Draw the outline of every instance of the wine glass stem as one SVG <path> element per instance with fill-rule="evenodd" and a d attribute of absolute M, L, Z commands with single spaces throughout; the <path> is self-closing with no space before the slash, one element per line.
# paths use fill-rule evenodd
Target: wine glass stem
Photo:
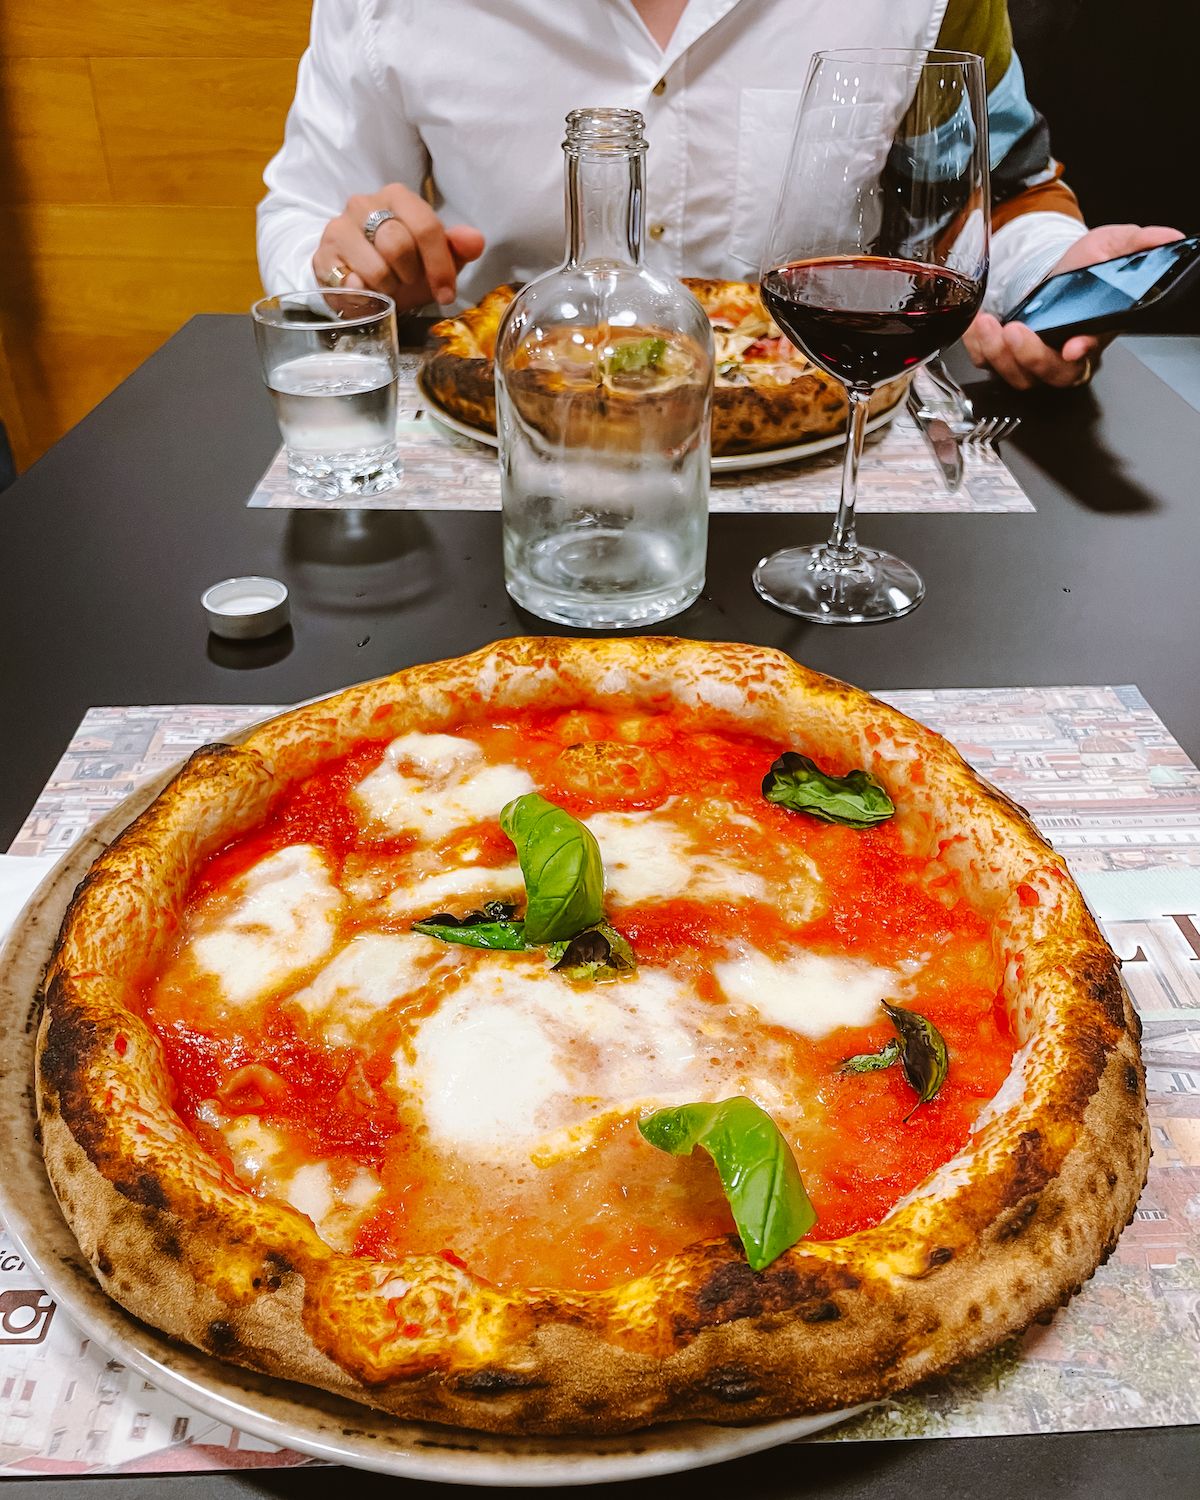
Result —
<path fill-rule="evenodd" d="M 846 566 L 855 562 L 859 555 L 855 531 L 855 508 L 859 467 L 864 445 L 871 393 L 848 389 L 849 408 L 848 433 L 844 454 L 840 503 L 827 548 L 837 566 Z"/>

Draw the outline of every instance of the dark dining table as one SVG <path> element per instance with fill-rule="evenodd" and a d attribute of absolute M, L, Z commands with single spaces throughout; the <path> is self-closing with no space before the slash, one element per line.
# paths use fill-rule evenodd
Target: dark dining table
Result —
<path fill-rule="evenodd" d="M 12 840 L 89 705 L 133 703 L 290 703 L 420 661 L 459 654 L 509 634 L 553 633 L 517 608 L 504 593 L 498 513 L 247 509 L 246 501 L 279 443 L 246 319 L 197 316 L 0 497 L 1 850 Z M 722 514 L 712 517 L 707 585 L 699 602 L 668 626 L 671 634 L 776 645 L 807 664 L 873 689 L 1135 683 L 1192 760 L 1200 756 L 1200 411 L 1189 396 L 1200 340 L 1183 341 L 1157 361 L 1115 344 L 1089 388 L 1017 394 L 955 363 L 982 411 L 1018 415 L 1023 423 L 1003 454 L 1036 509 L 1028 513 L 865 515 L 861 536 L 913 562 L 928 584 L 926 602 L 905 620 L 868 628 L 811 626 L 763 605 L 749 582 L 754 562 L 776 547 L 820 539 L 830 525 L 827 516 Z M 1001 1500 L 1030 1495 L 1149 1497 L 1193 1494 L 1200 1465 L 1200 1427 L 1175 1427 L 1014 1437 L 791 1445 L 686 1475 L 622 1483 L 615 1490 L 648 1498 L 683 1486 L 701 1498 L 736 1491 L 752 1497 L 919 1495 Z M 364 1496 L 446 1492 L 446 1487 L 320 1468 L 213 1475 L 3 1479 L 0 1500 L 108 1500 L 116 1495 L 178 1500 L 256 1496 L 318 1497 L 348 1481 Z M 242 573 L 280 577 L 291 591 L 291 628 L 262 642 L 233 644 L 209 635 L 198 597 L 211 582 Z"/>

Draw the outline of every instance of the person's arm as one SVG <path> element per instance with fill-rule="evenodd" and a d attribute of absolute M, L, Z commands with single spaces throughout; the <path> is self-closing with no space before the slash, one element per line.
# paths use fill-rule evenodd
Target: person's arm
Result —
<path fill-rule="evenodd" d="M 1057 352 L 1021 324 L 1002 325 L 998 319 L 1050 275 L 1166 242 L 1179 234 L 1169 228 L 1120 225 L 1088 230 L 1074 194 L 1062 179 L 1062 169 L 1052 156 L 1047 123 L 1027 98 L 1022 69 L 1014 48 L 1006 0 L 949 0 L 938 38 L 939 46 L 983 55 L 987 81 L 993 210 L 991 267 L 984 309 L 965 335 L 965 344 L 976 366 L 989 366 L 1010 384 L 1023 389 L 1040 382 L 1061 386 L 1072 386 L 1088 378 L 1101 345 L 1095 338 L 1072 338 Z"/>
<path fill-rule="evenodd" d="M 458 266 L 482 251 L 482 236 L 463 225 L 447 231 L 419 192 L 430 166 L 421 138 L 405 112 L 402 90 L 385 72 L 374 27 L 358 0 L 314 0 L 309 46 L 300 63 L 295 97 L 288 118 L 283 145 L 263 175 L 269 191 L 258 209 L 258 253 L 262 281 L 268 293 L 312 287 L 334 273 L 338 284 L 353 287 L 369 286 L 393 295 L 402 309 L 453 298 Z M 373 245 L 363 233 L 368 214 L 377 209 L 393 215 L 376 230 Z"/>

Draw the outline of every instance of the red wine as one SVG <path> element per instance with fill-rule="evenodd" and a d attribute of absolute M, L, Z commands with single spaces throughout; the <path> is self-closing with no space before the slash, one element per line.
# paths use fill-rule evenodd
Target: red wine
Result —
<path fill-rule="evenodd" d="M 982 283 L 942 267 L 890 257 L 846 256 L 799 261 L 774 269 L 762 279 L 762 296 L 768 311 L 792 341 L 819 366 L 849 386 L 874 387 L 916 366 L 933 353 L 954 343 L 967 328 L 982 302 Z"/>

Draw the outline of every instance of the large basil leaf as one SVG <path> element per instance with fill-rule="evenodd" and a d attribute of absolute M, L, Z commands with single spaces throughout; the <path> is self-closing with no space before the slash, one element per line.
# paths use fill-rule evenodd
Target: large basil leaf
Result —
<path fill-rule="evenodd" d="M 856 828 L 870 827 L 893 816 L 895 808 L 890 796 L 876 778 L 864 770 L 854 770 L 842 778 L 825 774 L 808 756 L 789 751 L 783 753 L 772 765 L 762 784 L 762 794 L 768 801 L 828 822 Z"/>
<path fill-rule="evenodd" d="M 931 1022 L 914 1011 L 892 1005 L 883 1000 L 882 1005 L 892 1022 L 901 1041 L 900 1059 L 907 1081 L 918 1094 L 917 1102 L 905 1117 L 905 1123 L 920 1105 L 929 1101 L 937 1095 L 948 1073 L 948 1052 L 944 1039 Z"/>
<path fill-rule="evenodd" d="M 808 1232 L 817 1220 L 790 1148 L 770 1116 L 749 1098 L 737 1097 L 717 1103 L 696 1103 L 660 1110 L 639 1121 L 639 1132 L 652 1145 L 677 1156 L 689 1156 L 697 1144 L 713 1157 L 751 1268 L 760 1271 Z"/>
<path fill-rule="evenodd" d="M 599 847 L 592 833 L 577 819 L 536 793 L 528 793 L 505 805 L 500 816 L 501 827 L 515 846 L 526 888 L 525 938 L 528 943 L 537 944 L 571 938 L 603 918 L 604 875 Z"/>
<path fill-rule="evenodd" d="M 598 982 L 609 982 L 636 970 L 636 959 L 632 948 L 622 934 L 604 921 L 583 931 L 570 940 L 552 943 L 548 949 L 554 971 L 574 980 Z"/>

